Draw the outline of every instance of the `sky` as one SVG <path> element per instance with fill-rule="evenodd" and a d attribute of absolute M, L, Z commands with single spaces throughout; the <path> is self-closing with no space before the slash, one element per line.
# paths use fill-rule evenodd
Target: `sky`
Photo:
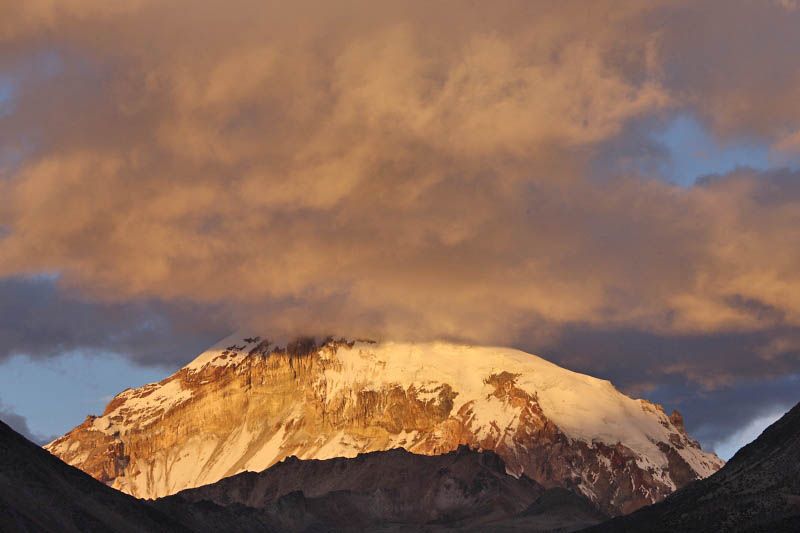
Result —
<path fill-rule="evenodd" d="M 622 391 L 682 411 L 690 434 L 725 457 L 800 399 L 800 57 L 800 5 L 792 0 L 633 1 L 371 2 L 172 1 L 0 0 L 0 415 L 40 442 L 71 429 L 123 388 L 163 378 L 237 327 L 285 340 L 300 335 L 366 337 L 412 341 L 435 339 L 521 348 L 568 368 L 610 380 Z"/>

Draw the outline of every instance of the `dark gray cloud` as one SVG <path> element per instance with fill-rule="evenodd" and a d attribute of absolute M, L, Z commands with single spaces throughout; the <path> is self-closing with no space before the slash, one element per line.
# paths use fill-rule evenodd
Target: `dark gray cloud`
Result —
<path fill-rule="evenodd" d="M 792 326 L 775 327 L 753 332 L 729 332 L 710 334 L 673 335 L 628 328 L 599 328 L 583 324 L 571 324 L 559 329 L 558 336 L 543 343 L 526 343 L 527 348 L 577 369 L 608 378 L 612 376 L 619 386 L 631 392 L 641 393 L 669 381 L 672 376 L 688 384 L 709 390 L 734 383 L 741 379 L 771 379 L 800 372 L 800 328 Z"/>
<path fill-rule="evenodd" d="M 108 352 L 125 355 L 138 364 L 173 366 L 186 361 L 232 329 L 218 307 L 153 301 L 101 302 L 86 300 L 58 289 L 55 278 L 41 276 L 36 278 L 8 278 L 0 280 L 0 363 L 13 355 L 24 355 L 35 359 L 55 357 L 71 351 Z"/>
<path fill-rule="evenodd" d="M 686 426 L 692 436 L 702 441 L 707 448 L 718 445 L 738 429 L 777 407 L 792 406 L 800 401 L 800 328 L 786 327 L 757 332 L 690 335 L 666 335 L 631 329 L 599 329 L 583 324 L 572 324 L 560 330 L 559 337 L 544 343 L 520 341 L 521 347 L 534 352 L 571 369 L 610 380 L 622 391 L 636 397 L 644 397 L 684 414 Z"/>
<path fill-rule="evenodd" d="M 26 418 L 16 413 L 8 407 L 3 405 L 2 399 L 0 401 L 0 419 L 17 432 L 36 444 L 43 445 L 50 442 L 55 439 L 58 435 L 43 435 L 32 432 L 28 426 Z"/>
<path fill-rule="evenodd" d="M 781 414 L 800 402 L 800 373 L 769 379 L 743 380 L 727 386 L 712 390 L 705 390 L 678 384 L 666 383 L 647 394 L 650 398 L 680 411 L 684 414 L 686 427 L 692 437 L 702 442 L 706 449 L 714 449 L 726 442 L 730 437 L 753 421 L 766 415 L 776 413 Z"/>

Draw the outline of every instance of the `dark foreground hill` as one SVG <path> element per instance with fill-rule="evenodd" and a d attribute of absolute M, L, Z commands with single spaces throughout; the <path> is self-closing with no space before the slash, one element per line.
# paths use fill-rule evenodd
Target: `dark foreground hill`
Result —
<path fill-rule="evenodd" d="M 507 475 L 504 462 L 492 452 L 477 452 L 463 446 L 453 452 L 432 456 L 412 454 L 402 449 L 362 454 L 352 459 L 341 458 L 302 461 L 292 457 L 260 473 L 245 472 L 203 487 L 183 491 L 176 496 L 164 498 L 164 502 L 182 501 L 189 502 L 211 501 L 221 505 L 241 504 L 266 510 L 286 528 L 328 527 L 338 530 L 350 528 L 360 530 L 375 528 L 390 529 L 499 527 L 499 521 L 510 520 L 504 527 L 526 531 L 540 522 L 545 529 L 573 530 L 605 519 L 588 500 L 563 489 L 546 490 L 536 482 L 524 476 L 517 478 Z"/>
<path fill-rule="evenodd" d="M 439 456 L 414 455 L 401 449 L 364 454 L 352 459 L 302 461 L 291 458 L 261 473 L 245 473 L 177 495 L 153 501 L 140 500 L 108 487 L 38 447 L 0 422 L 0 531 L 178 531 L 389 531 L 434 530 L 571 531 L 605 519 L 588 500 L 563 489 L 546 490 L 530 478 L 508 476 L 501 458 L 490 452 L 479 452 L 464 448 Z"/>
<path fill-rule="evenodd" d="M 800 403 L 762 433 L 756 440 L 739 450 L 721 470 L 708 478 L 695 482 L 672 494 L 663 501 L 623 517 L 619 517 L 587 530 L 594 533 L 655 532 L 777 532 L 800 531 Z"/>
<path fill-rule="evenodd" d="M 64 463 L 46 451 L 28 441 L 0 421 L 0 528 L 5 531 L 98 531 L 112 529 L 120 531 L 140 531 L 145 528 L 155 531 L 182 531 L 181 525 L 142 502 L 103 485 L 84 473 Z"/>

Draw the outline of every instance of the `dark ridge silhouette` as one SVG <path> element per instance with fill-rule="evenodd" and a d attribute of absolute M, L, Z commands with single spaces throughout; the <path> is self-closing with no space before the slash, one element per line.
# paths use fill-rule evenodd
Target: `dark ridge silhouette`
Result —
<path fill-rule="evenodd" d="M 556 528 L 569 531 L 606 519 L 587 499 L 561 489 L 548 490 L 524 475 L 517 478 L 508 475 L 502 459 L 491 451 L 478 452 L 462 445 L 456 451 L 439 455 L 419 455 L 400 449 L 359 454 L 356 458 L 336 458 L 324 460 L 301 460 L 291 457 L 260 473 L 245 472 L 206 486 L 186 490 L 161 500 L 184 502 L 210 501 L 225 506 L 237 504 L 264 509 L 287 529 L 330 527 L 334 530 L 385 528 L 478 528 L 499 526 L 503 521 L 514 518 L 521 524 L 537 521 L 530 516 L 543 515 Z M 510 523 L 505 525 L 516 531 L 518 524 Z M 547 512 L 551 504 L 555 513 Z M 303 520 L 289 519 L 300 515 Z"/>

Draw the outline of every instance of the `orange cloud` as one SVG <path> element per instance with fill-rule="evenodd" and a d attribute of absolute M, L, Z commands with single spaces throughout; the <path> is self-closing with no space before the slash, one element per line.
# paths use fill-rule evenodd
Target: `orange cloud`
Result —
<path fill-rule="evenodd" d="M 638 2 L 540 4 L 515 1 L 496 6 L 453 3 L 385 5 L 357 2 L 287 5 L 258 2 L 81 2 L 0 3 L 2 64 L 16 69 L 43 50 L 57 58 L 58 70 L 15 75 L 13 110 L 0 118 L 1 141 L 25 147 L 9 177 L 0 182 L 0 225 L 10 229 L 0 240 L 0 277 L 58 271 L 64 286 L 104 301 L 152 298 L 226 305 L 234 322 L 262 324 L 271 331 L 455 338 L 478 342 L 509 342 L 541 321 L 536 336 L 553 336 L 558 325 L 579 322 L 598 327 L 634 327 L 663 334 L 761 330 L 779 324 L 800 325 L 800 253 L 796 248 L 800 201 L 791 176 L 739 173 L 687 190 L 635 175 L 597 180 L 591 172 L 609 143 L 629 138 L 634 122 L 658 121 L 675 110 L 695 108 L 722 134 L 747 130 L 773 142 L 788 123 L 798 127 L 794 54 L 768 42 L 758 51 L 774 53 L 787 86 L 747 77 L 749 67 L 762 73 L 763 64 L 744 65 L 685 29 L 686 21 L 707 20 L 717 12 L 683 3 L 642 4 Z M 743 6 L 719 17 L 728 32 L 749 18 L 766 32 L 770 21 L 794 16 L 775 6 Z"/>

